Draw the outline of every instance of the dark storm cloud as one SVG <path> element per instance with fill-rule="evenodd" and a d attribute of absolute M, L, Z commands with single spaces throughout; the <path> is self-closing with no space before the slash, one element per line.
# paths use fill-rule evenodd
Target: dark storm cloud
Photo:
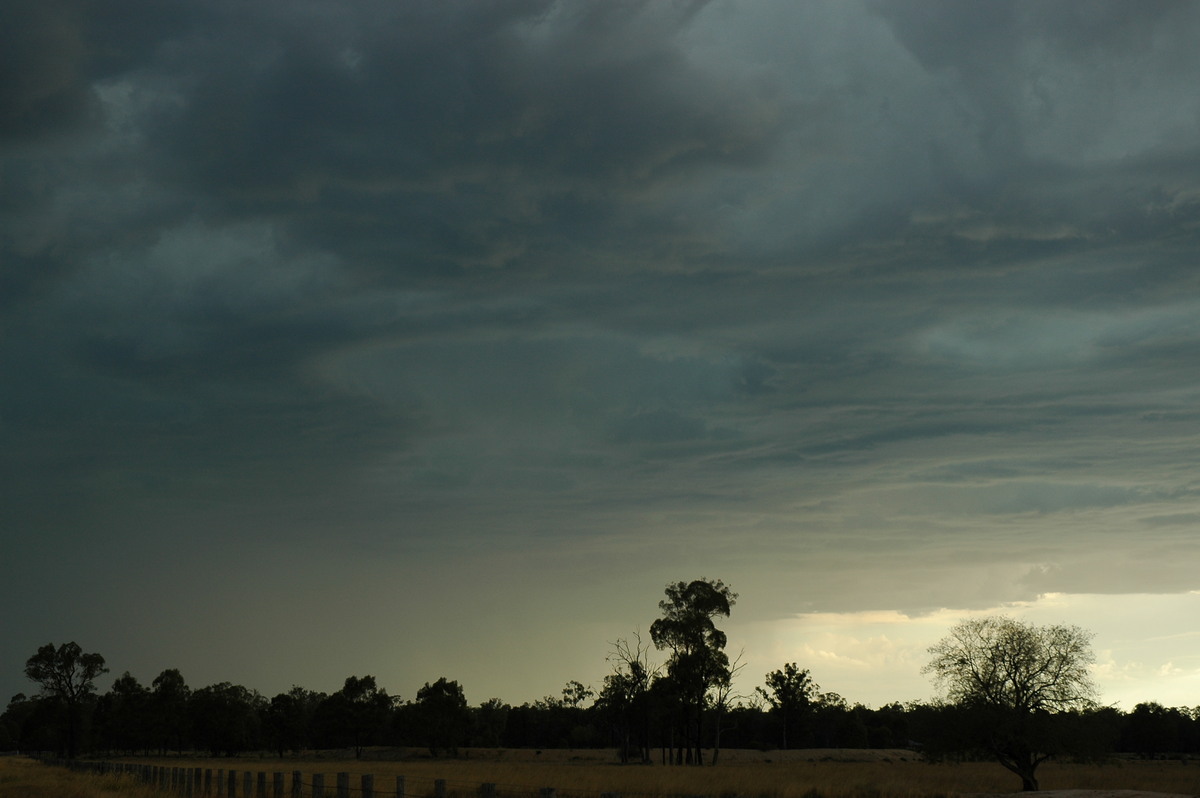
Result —
<path fill-rule="evenodd" d="M 16 2 L 8 4 L 0 12 L 0 135 L 0 141 L 8 145 L 71 129 L 87 120 L 95 109 L 86 74 L 87 44 L 84 40 L 80 10 L 76 4 L 54 2 Z"/>
<path fill-rule="evenodd" d="M 1131 529 L 1169 555 L 1198 513 L 1194 488 L 1200 150 L 1197 140 L 1200 15 L 1189 4 L 989 3 L 754 4 L 645 2 L 147 2 L 8 3 L 0 13 L 4 68 L 0 75 L 0 433 L 4 529 L 22 529 L 86 571 L 86 551 L 184 539 L 208 562 L 239 538 L 316 553 L 313 562 L 367 552 L 387 563 L 467 550 L 566 563 L 598 584 L 613 574 L 686 566 L 804 589 L 772 610 L 983 607 L 1099 582 L 1127 553 Z M 1150 565 L 1123 573 L 1111 589 L 1158 590 Z"/>
<path fill-rule="evenodd" d="M 169 97 L 147 112 L 155 144 L 150 162 L 179 185 L 199 187 L 229 211 L 282 211 L 326 242 L 332 241 L 382 269 L 453 276 L 471 264 L 513 265 L 548 245 L 559 250 L 566 235 L 574 245 L 629 230 L 621 205 L 638 192 L 679 174 L 708 166 L 745 165 L 765 158 L 776 119 L 760 89 L 728 80 L 718 71 L 692 64 L 674 38 L 698 6 L 655 4 L 460 4 L 360 4 L 334 11 L 316 5 L 300 15 L 267 6 L 230 13 L 208 30 L 179 37 L 146 67 L 157 72 Z"/>
<path fill-rule="evenodd" d="M 73 275 L 49 302 L 60 323 L 53 355 L 71 362 L 67 405 L 89 395 L 105 428 L 119 417 L 136 450 L 138 431 L 169 441 L 181 464 L 204 455 L 161 430 L 164 411 L 197 442 L 231 437 L 231 458 L 265 434 L 264 452 L 293 431 L 270 413 L 281 395 L 311 391 L 288 372 L 319 352 L 379 335 L 423 335 L 431 328 L 479 324 L 476 309 L 408 312 L 405 299 L 382 295 L 347 274 L 381 275 L 397 271 L 423 278 L 460 277 L 466 267 L 499 265 L 532 249 L 559 249 L 630 229 L 630 221 L 612 221 L 621 195 L 707 163 L 744 163 L 759 157 L 767 131 L 731 86 L 693 69 L 670 39 L 695 9 L 658 10 L 648 5 L 559 7 L 532 4 L 393 7 L 368 4 L 335 11 L 314 6 L 300 16 L 269 6 L 219 6 L 207 13 L 181 11 L 174 28 L 160 15 L 123 28 L 97 12 L 78 13 L 78 33 L 110 56 L 89 61 L 108 113 L 108 147 L 65 167 L 34 160 L 47 174 L 31 215 L 56 216 L 54 228 L 27 241 L 29 279 L 47 280 L 36 256 Z M 129 197 L 109 195 L 109 230 L 123 239 L 101 242 L 74 224 L 86 211 L 77 207 L 60 210 L 63 185 L 87 189 L 98 200 L 110 181 L 144 180 L 149 186 Z M 343 256 L 275 250 L 274 225 L 336 248 Z M 22 397 L 55 389 L 50 378 L 23 380 Z M 95 444 L 94 457 L 124 460 L 124 447 Z M 269 212 L 271 221 L 240 223 L 230 216 Z M 254 420 L 249 437 L 234 420 L 239 413 Z M 479 381 L 486 389 L 468 396 L 491 396 L 500 382 Z M 178 197 L 197 188 L 204 193 L 183 202 Z M 518 317 L 538 313 L 536 299 Z M 585 256 L 581 269 L 600 263 Z"/>

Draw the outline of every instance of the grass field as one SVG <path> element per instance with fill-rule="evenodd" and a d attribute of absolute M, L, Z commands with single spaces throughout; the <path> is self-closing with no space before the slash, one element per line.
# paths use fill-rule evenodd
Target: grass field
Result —
<path fill-rule="evenodd" d="M 92 776 L 73 772 L 60 768 L 49 767 L 23 757 L 5 756 L 0 758 L 0 798 L 162 798 L 162 793 L 137 784 L 126 778 Z"/>
<path fill-rule="evenodd" d="M 308 784 L 313 773 L 325 774 L 326 794 L 332 796 L 336 772 L 351 773 L 351 784 L 357 789 L 362 773 L 374 774 L 378 798 L 390 798 L 397 774 L 405 776 L 407 796 L 432 796 L 435 778 L 446 780 L 448 798 L 477 798 L 482 782 L 496 783 L 498 798 L 535 796 L 541 787 L 555 787 L 560 798 L 595 798 L 605 792 L 618 792 L 625 798 L 675 798 L 679 796 L 714 796 L 718 798 L 913 798 L 971 793 L 1010 793 L 1020 789 L 1018 778 L 994 763 L 928 764 L 907 751 L 722 752 L 722 763 L 716 767 L 621 766 L 613 763 L 612 752 L 576 751 L 466 751 L 462 758 L 434 760 L 388 749 L 371 751 L 367 759 L 307 757 L 298 758 L 174 759 L 128 759 L 122 760 L 170 766 L 273 773 L 290 773 L 299 770 Z M 1042 789 L 1130 790 L 1191 795 L 1200 794 L 1200 763 L 1123 761 L 1102 765 L 1048 763 L 1039 770 Z M 10 795 L 0 788 L 0 798 Z"/>

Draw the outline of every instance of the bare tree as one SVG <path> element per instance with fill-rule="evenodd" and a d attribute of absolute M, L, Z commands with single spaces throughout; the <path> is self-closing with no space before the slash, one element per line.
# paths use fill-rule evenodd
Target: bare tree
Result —
<path fill-rule="evenodd" d="M 715 766 L 718 762 L 720 754 L 722 732 L 735 728 L 736 724 L 732 726 L 724 726 L 724 720 L 727 712 L 735 702 L 745 697 L 733 692 L 733 682 L 746 665 L 742 661 L 744 654 L 744 648 L 729 665 L 726 673 L 715 685 L 710 697 L 711 706 L 714 718 L 714 743 L 711 764 Z"/>
<path fill-rule="evenodd" d="M 659 668 L 649 662 L 649 647 L 643 644 L 640 634 L 635 632 L 634 641 L 619 639 L 612 644 L 613 648 L 607 659 L 614 671 L 606 676 L 597 703 L 609 718 L 619 738 L 619 755 L 623 763 L 630 761 L 634 753 L 642 763 L 650 762 L 650 685 L 659 673 Z"/>
<path fill-rule="evenodd" d="M 994 755 L 1001 765 L 1021 777 L 1023 791 L 1037 790 L 1036 768 L 1061 750 L 1063 741 L 1055 739 L 1053 715 L 1092 707 L 1096 689 L 1087 667 L 1095 660 L 1090 645 L 1092 635 L 1076 626 L 1053 625 L 1038 627 L 1000 615 L 965 620 L 952 628 L 950 634 L 929 649 L 932 659 L 923 671 L 931 675 L 950 701 L 964 708 L 973 719 L 971 738 Z"/>

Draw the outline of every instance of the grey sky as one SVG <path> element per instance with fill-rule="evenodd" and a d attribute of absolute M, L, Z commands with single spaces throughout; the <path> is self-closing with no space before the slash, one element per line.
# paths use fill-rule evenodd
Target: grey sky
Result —
<path fill-rule="evenodd" d="M 470 699 L 533 700 L 576 678 L 599 685 L 610 641 L 648 627 L 665 582 L 705 575 L 725 579 L 742 596 L 729 627 L 731 646 L 745 649 L 747 681 L 795 659 L 825 687 L 870 704 L 927 696 L 922 652 L 961 612 L 1005 610 L 1094 628 L 1108 699 L 1198 703 L 1200 672 L 1192 619 L 1199 589 L 1200 298 L 1195 263 L 1200 205 L 1200 6 L 1171 2 L 695 2 L 54 2 L 17 0 L 0 11 L 0 524 L 4 553 L 2 693 L 26 690 L 20 666 L 41 643 L 74 639 L 145 681 L 174 666 L 195 686 L 228 679 L 270 693 L 296 684 L 327 690 L 364 672 L 405 698 L 441 674 L 463 681 Z M 1179 614 L 1173 628 L 1148 631 L 1167 605 Z"/>

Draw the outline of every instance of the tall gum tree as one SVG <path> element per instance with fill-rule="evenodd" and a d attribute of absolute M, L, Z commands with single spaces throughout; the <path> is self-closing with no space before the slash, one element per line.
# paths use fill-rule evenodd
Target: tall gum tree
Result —
<path fill-rule="evenodd" d="M 40 685 L 44 694 L 62 703 L 66 718 L 65 752 L 68 758 L 74 758 L 78 750 L 79 736 L 83 713 L 88 699 L 95 691 L 94 679 L 107 671 L 104 658 L 99 653 L 85 653 L 79 645 L 73 641 L 56 647 L 51 643 L 42 646 L 26 662 L 25 673 L 28 678 Z"/>
<path fill-rule="evenodd" d="M 728 617 L 738 595 L 721 581 L 702 578 L 688 582 L 675 582 L 665 588 L 666 598 L 658 603 L 663 615 L 650 626 L 650 637 L 657 649 L 671 651 L 666 668 L 679 708 L 680 745 L 676 747 L 675 762 L 703 763 L 702 745 L 703 717 L 710 690 L 730 683 L 731 673 L 729 660 L 724 651 L 727 640 L 725 633 L 716 627 L 714 619 L 719 616 Z"/>

